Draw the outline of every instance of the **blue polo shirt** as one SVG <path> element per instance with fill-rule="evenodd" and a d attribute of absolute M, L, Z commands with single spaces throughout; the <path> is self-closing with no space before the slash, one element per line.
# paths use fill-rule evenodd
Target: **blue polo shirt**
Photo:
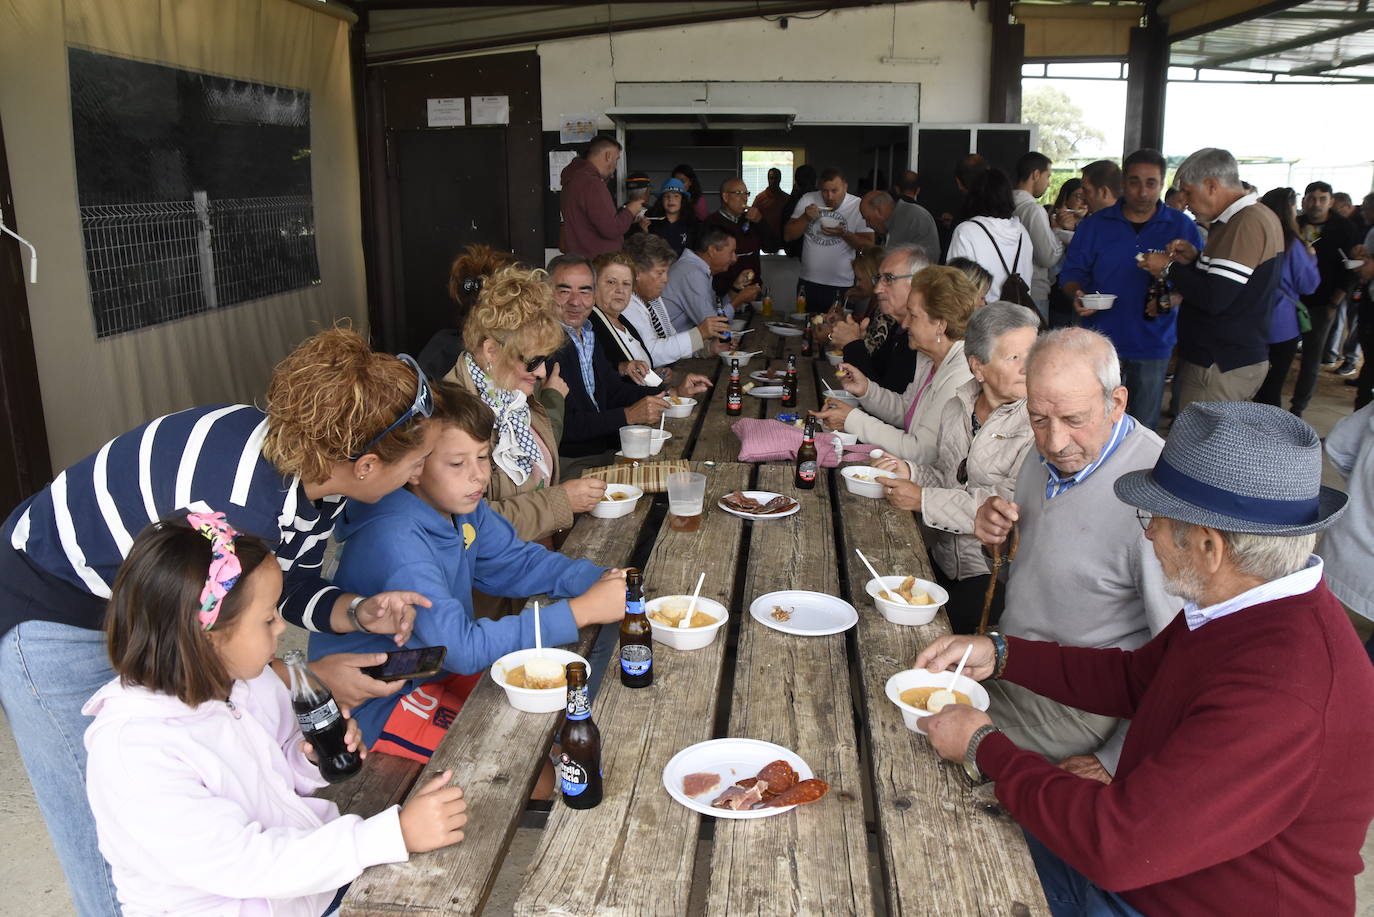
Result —
<path fill-rule="evenodd" d="M 1121 359 L 1136 360 L 1166 359 L 1170 356 L 1177 339 L 1177 309 L 1148 322 L 1144 317 L 1144 306 L 1152 277 L 1137 265 L 1136 254 L 1164 250 L 1173 239 L 1185 239 L 1201 250 L 1204 244 L 1195 223 L 1185 214 L 1158 202 L 1154 216 L 1138 231 L 1125 217 L 1122 202 L 1088 216 L 1079 225 L 1068 248 L 1058 283 L 1078 282 L 1086 293 L 1099 292 L 1118 296 L 1112 308 L 1084 318 L 1083 326 L 1103 333 L 1113 342 Z"/>

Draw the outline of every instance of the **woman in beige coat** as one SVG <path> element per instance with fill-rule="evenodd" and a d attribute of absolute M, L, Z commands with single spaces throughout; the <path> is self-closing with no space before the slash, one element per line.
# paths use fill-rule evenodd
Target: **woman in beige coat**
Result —
<path fill-rule="evenodd" d="M 1025 359 L 1035 340 L 1040 321 L 1035 311 L 1011 303 L 995 302 L 976 311 L 965 329 L 964 350 L 972 376 L 943 407 L 936 456 L 930 464 L 912 463 L 887 454 L 872 463 L 899 476 L 882 479 L 888 502 L 901 509 L 921 512 L 926 529 L 937 581 L 951 594 L 946 609 L 955 633 L 972 633 L 977 628 L 990 574 L 989 566 L 972 528 L 977 508 L 992 495 L 1011 500 L 1018 472 L 1034 440 L 1026 410 Z M 993 622 L 1000 613 L 1000 589 L 993 608 Z"/>
<path fill-rule="evenodd" d="M 445 379 L 478 395 L 497 415 L 491 453 L 492 475 L 485 495 L 489 505 L 513 524 L 521 540 L 547 542 L 556 532 L 570 528 L 575 513 L 589 511 L 601 498 L 606 483 L 582 477 L 559 484 L 558 449 L 567 386 L 556 373 L 548 376 L 548 357 L 562 345 L 565 335 L 554 311 L 552 291 L 542 270 L 511 266 L 496 271 L 483 284 L 478 300 L 468 315 L 462 332 L 466 348 Z"/>
<path fill-rule="evenodd" d="M 918 351 L 914 379 L 902 394 L 872 383 L 859 369 L 842 361 L 842 387 L 860 400 L 857 409 L 832 399 L 817 413 L 827 428 L 856 434 L 860 442 L 876 445 L 900 458 L 927 465 L 935 460 L 942 412 L 959 387 L 972 379 L 964 353 L 963 333 L 971 315 L 982 302 L 976 288 L 958 269 L 931 265 L 913 276 L 902 324 L 912 349 Z"/>

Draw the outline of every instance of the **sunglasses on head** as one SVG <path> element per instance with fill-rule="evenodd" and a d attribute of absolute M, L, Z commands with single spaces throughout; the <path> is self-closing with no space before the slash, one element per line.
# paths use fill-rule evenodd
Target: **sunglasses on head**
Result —
<path fill-rule="evenodd" d="M 416 361 L 407 354 L 398 354 L 397 358 L 415 371 L 417 375 L 417 388 L 415 398 L 411 406 L 386 428 L 367 442 L 358 452 L 350 457 L 349 461 L 356 461 L 367 453 L 369 449 L 390 433 L 416 416 L 427 418 L 431 416 L 433 411 L 433 395 L 426 377 Z"/>

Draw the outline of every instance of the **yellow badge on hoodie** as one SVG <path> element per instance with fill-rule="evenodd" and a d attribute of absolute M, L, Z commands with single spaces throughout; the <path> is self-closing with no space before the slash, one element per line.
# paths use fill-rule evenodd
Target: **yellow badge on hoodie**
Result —
<path fill-rule="evenodd" d="M 461 528 L 464 541 L 465 550 L 472 545 L 476 538 L 476 532 L 474 526 L 469 523 L 464 523 Z"/>

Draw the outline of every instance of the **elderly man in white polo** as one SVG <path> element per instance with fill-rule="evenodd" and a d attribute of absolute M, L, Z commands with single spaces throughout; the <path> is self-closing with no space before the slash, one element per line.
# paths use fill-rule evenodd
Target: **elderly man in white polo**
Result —
<path fill-rule="evenodd" d="M 937 671 L 954 666 L 971 640 L 970 675 L 1012 681 L 1050 697 L 1132 722 L 1115 778 L 1109 785 L 1079 777 L 1017 746 L 971 706 L 946 707 L 924 724 L 939 755 L 995 780 L 997 797 L 1025 830 L 1054 915 L 1354 914 L 1354 877 L 1362 868 L 1360 853 L 1374 810 L 1374 671 L 1342 607 L 1322 582 L 1323 562 L 1312 554 L 1316 533 L 1338 519 L 1347 496 L 1321 485 L 1322 447 L 1313 428 L 1277 407 L 1245 402 L 1194 402 L 1179 415 L 1155 467 L 1126 474 L 1114 484 L 1117 498 L 1136 508 L 1171 587 L 1186 602 L 1167 628 L 1137 650 L 1072 648 L 1011 637 L 941 637 L 919 655 L 915 664 Z"/>

